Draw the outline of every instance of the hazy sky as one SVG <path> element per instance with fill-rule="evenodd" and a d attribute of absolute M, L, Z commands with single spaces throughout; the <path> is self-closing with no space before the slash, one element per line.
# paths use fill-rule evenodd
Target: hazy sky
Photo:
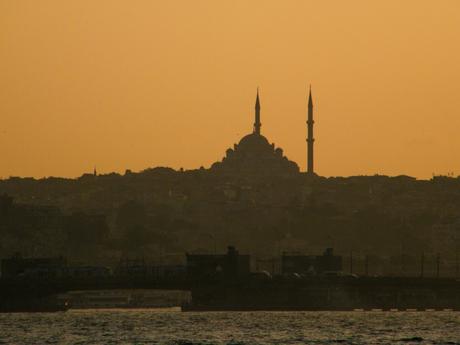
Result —
<path fill-rule="evenodd" d="M 460 173 L 460 1 L 384 0 L 379 1 L 239 0 L 162 0 L 103 1 L 99 0 L 0 0 L 0 176 L 78 176 L 96 166 L 100 173 L 130 169 L 136 171 L 155 166 L 194 168 L 207 167 L 224 156 L 226 149 L 252 130 L 256 87 L 260 86 L 262 132 L 304 170 L 306 162 L 306 116 L 308 84 L 312 84 L 315 109 L 315 168 L 320 175 L 405 174 L 427 179 L 433 174 Z"/>

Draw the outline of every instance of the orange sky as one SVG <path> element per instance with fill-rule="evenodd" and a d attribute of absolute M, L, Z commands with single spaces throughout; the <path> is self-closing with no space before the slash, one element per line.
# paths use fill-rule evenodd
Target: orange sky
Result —
<path fill-rule="evenodd" d="M 256 86 L 260 86 L 262 133 L 284 149 L 285 154 L 306 170 L 306 101 L 308 84 L 312 83 L 315 106 L 316 172 L 325 176 L 367 174 L 410 175 L 427 179 L 433 174 L 460 173 L 460 0 L 427 1 L 393 0 L 378 1 L 240 0 L 134 0 L 130 1 L 100 0 L 0 0 L 0 176 L 78 176 L 96 166 L 101 173 L 131 169 L 135 171 L 154 166 L 197 168 L 221 159 L 226 150 L 252 129 Z"/>

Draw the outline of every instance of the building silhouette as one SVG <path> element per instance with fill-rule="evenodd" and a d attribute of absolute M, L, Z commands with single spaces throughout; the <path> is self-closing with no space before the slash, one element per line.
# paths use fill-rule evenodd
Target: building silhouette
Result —
<path fill-rule="evenodd" d="M 250 273 L 250 255 L 240 255 L 234 246 L 229 246 L 226 254 L 186 254 L 187 266 L 187 274 L 190 279 L 200 281 L 215 278 L 221 278 L 227 280 L 234 280 L 243 277 L 247 277 Z"/>
<path fill-rule="evenodd" d="M 276 147 L 274 143 L 270 144 L 267 138 L 261 134 L 261 107 L 260 103 L 259 92 L 257 92 L 255 107 L 255 118 L 253 128 L 253 132 L 245 136 L 232 148 L 227 149 L 226 155 L 221 162 L 214 163 L 211 167 L 212 171 L 230 175 L 255 176 L 273 176 L 294 175 L 299 173 L 299 168 L 297 164 L 286 157 L 283 152 L 282 148 Z"/>

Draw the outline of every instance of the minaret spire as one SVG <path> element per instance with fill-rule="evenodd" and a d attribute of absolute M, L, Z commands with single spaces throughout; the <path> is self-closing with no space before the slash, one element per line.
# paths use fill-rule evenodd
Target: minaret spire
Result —
<path fill-rule="evenodd" d="M 260 109 L 259 92 L 259 88 L 257 88 L 257 93 L 255 107 L 255 119 L 253 133 L 258 134 L 260 134 L 261 123 L 260 120 Z"/>
<path fill-rule="evenodd" d="M 313 117 L 313 105 L 311 89 L 311 84 L 310 86 L 308 102 L 308 111 L 307 126 L 308 130 L 307 143 L 307 174 L 309 175 L 313 175 L 314 173 L 314 152 L 313 148 L 314 144 L 313 129 L 314 122 Z"/>

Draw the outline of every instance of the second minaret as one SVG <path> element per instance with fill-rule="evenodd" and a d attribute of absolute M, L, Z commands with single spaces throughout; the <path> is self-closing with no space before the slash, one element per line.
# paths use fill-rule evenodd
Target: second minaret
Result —
<path fill-rule="evenodd" d="M 313 175 L 314 173 L 314 148 L 313 150 L 314 145 L 313 128 L 314 123 L 313 116 L 313 104 L 312 100 L 311 87 L 310 88 L 308 103 L 308 113 L 307 126 L 308 130 L 307 143 L 307 171 L 308 175 Z"/>

